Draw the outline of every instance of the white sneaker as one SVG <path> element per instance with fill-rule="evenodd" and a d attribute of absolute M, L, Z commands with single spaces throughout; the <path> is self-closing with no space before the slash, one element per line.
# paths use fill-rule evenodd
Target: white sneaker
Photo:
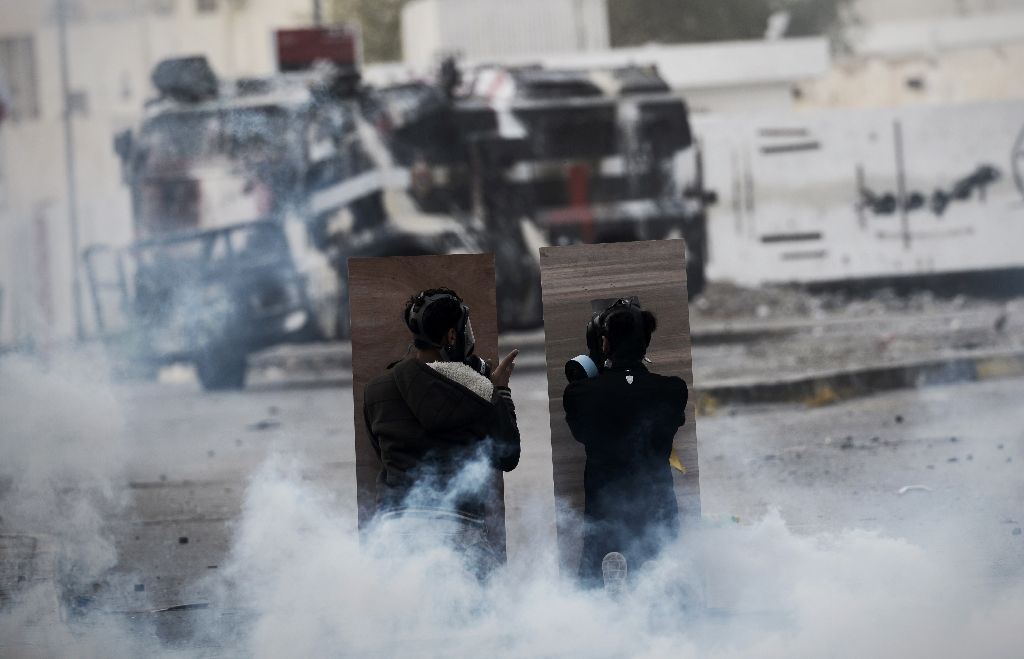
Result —
<path fill-rule="evenodd" d="M 620 595 L 625 589 L 626 582 L 628 571 L 627 561 L 624 555 L 618 552 L 610 552 L 604 556 L 602 563 L 602 572 L 605 591 L 611 596 L 616 597 Z"/>

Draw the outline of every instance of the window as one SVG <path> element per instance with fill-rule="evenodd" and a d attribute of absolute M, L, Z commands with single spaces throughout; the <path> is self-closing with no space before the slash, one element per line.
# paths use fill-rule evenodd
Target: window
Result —
<path fill-rule="evenodd" d="M 21 120 L 38 118 L 40 113 L 37 75 L 33 39 L 29 36 L 0 38 L 0 100 L 6 120 Z"/>
<path fill-rule="evenodd" d="M 218 3 L 217 0 L 196 0 L 196 11 L 201 14 L 206 13 L 211 13 L 216 12 Z"/>

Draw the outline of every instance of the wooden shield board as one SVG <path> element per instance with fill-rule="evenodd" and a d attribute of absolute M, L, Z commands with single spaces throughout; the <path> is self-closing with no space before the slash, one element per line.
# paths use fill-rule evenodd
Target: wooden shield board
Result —
<path fill-rule="evenodd" d="M 358 517 L 361 529 L 375 515 L 376 482 L 381 464 L 370 442 L 363 415 L 363 397 L 366 384 L 386 371 L 388 365 L 404 357 L 412 341 L 412 336 L 402 319 L 407 299 L 422 290 L 444 286 L 453 290 L 469 305 L 476 341 L 476 354 L 497 364 L 497 328 L 494 254 L 368 258 L 350 258 L 348 262 L 351 332 Z M 494 481 L 496 506 L 489 506 L 488 530 L 492 543 L 502 557 L 505 550 L 505 536 L 502 474 L 496 471 Z"/>
<path fill-rule="evenodd" d="M 554 486 L 558 512 L 556 522 L 561 569 L 575 575 L 581 551 L 585 453 L 582 445 L 575 441 L 564 418 L 562 396 L 567 383 L 563 368 L 568 360 L 587 352 L 585 329 L 592 316 L 592 301 L 637 296 L 644 308 L 657 315 L 658 323 L 648 353 L 651 372 L 682 377 L 690 391 L 685 423 L 674 439 L 675 453 L 686 473 L 673 467 L 675 491 L 683 524 L 700 516 L 697 449 L 684 246 L 683 240 L 656 241 L 541 248 L 541 267 Z"/>

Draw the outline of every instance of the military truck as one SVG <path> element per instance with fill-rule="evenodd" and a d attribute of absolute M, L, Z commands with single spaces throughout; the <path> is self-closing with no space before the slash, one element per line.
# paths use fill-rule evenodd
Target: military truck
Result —
<path fill-rule="evenodd" d="M 120 250 L 92 247 L 86 255 L 96 321 L 108 343 L 119 371 L 137 376 L 154 375 L 161 366 L 179 362 L 193 363 L 202 386 L 209 390 L 240 388 L 244 385 L 248 353 L 276 344 L 313 339 L 321 332 L 310 320 L 330 316 L 334 309 L 323 310 L 323 305 L 336 305 L 340 296 L 333 273 L 322 273 L 319 283 L 314 273 L 302 269 L 281 223 L 266 220 L 202 231 L 184 231 L 138 241 Z"/>
<path fill-rule="evenodd" d="M 436 80 L 375 88 L 363 85 L 352 63 L 319 61 L 302 71 L 290 58 L 288 71 L 264 79 L 220 80 L 202 57 L 166 60 L 155 68 L 152 79 L 160 97 L 147 104 L 138 129 L 117 135 L 115 145 L 131 195 L 136 243 L 126 253 L 161 244 L 215 243 L 218 231 L 257 222 L 279 227 L 302 292 L 304 327 L 225 350 L 229 334 L 214 341 L 209 333 L 189 333 L 186 349 L 164 350 L 152 342 L 121 339 L 144 364 L 186 359 L 195 362 L 206 387 L 241 386 L 246 352 L 289 340 L 334 340 L 347 335 L 347 257 L 495 252 L 497 269 L 499 322 L 504 329 L 538 327 L 542 319 L 537 248 L 550 244 L 686 237 L 689 249 L 691 295 L 703 287 L 704 207 L 709 199 L 700 186 L 685 188 L 677 180 L 679 161 L 693 152 L 686 105 L 671 93 L 653 68 L 635 67 L 605 71 L 552 71 L 537 67 L 477 67 L 462 73 L 452 60 L 444 63 Z M 124 298 L 113 303 L 123 311 L 152 307 L 150 289 L 107 284 L 94 277 L 94 301 L 120 290 Z M 232 280 L 240 269 L 209 269 L 209 276 Z M 135 326 L 153 328 L 155 315 L 137 316 Z M 233 355 L 230 364 L 209 364 L 210 356 Z M 92 249 L 90 262 L 115 252 Z M 204 314 L 208 309 L 193 304 L 191 313 Z M 203 373 L 231 373 L 203 378 Z"/>
<path fill-rule="evenodd" d="M 380 90 L 376 96 L 404 108 L 403 118 L 392 130 L 397 157 L 411 172 L 411 193 L 421 207 L 435 213 L 470 214 L 481 219 L 491 234 L 503 236 L 501 242 L 526 243 L 517 237 L 538 233 L 543 243 L 610 242 L 683 237 L 687 242 L 690 295 L 703 291 L 706 248 L 706 210 L 716 196 L 704 189 L 701 155 L 693 140 L 686 103 L 672 92 L 654 67 L 634 66 L 602 70 L 552 70 L 537 66 L 478 66 L 461 73 L 451 59 L 442 65 L 437 84 L 417 83 Z M 499 297 L 503 297 L 501 281 L 515 274 L 503 270 L 499 258 Z"/>

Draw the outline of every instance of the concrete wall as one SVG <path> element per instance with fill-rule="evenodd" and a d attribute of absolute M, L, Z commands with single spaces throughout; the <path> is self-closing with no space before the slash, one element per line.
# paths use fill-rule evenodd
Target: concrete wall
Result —
<path fill-rule="evenodd" d="M 83 0 L 69 27 L 70 86 L 82 103 L 74 116 L 80 243 L 83 248 L 93 243 L 125 243 L 131 239 L 130 201 L 121 181 L 119 162 L 112 149 L 112 136 L 137 122 L 145 101 L 154 95 L 149 79 L 153 64 L 167 56 L 201 53 L 208 57 L 218 74 L 228 77 L 269 74 L 277 66 L 272 33 L 279 28 L 308 24 L 312 5 L 305 0 L 248 0 L 244 3 L 220 0 L 214 13 L 198 13 L 195 0 L 144 2 L 140 0 Z M 18 340 L 60 340 L 73 334 L 71 254 L 69 238 L 57 31 L 50 3 L 0 0 L 0 39 L 29 35 L 33 40 L 40 104 L 39 116 L 0 123 L 0 250 L 0 287 L 6 289 L 0 312 L 0 344 Z"/>
<path fill-rule="evenodd" d="M 1024 98 L 1024 78 L 1019 74 L 1024 67 L 1024 40 L 1018 43 L 993 47 L 958 50 L 930 56 L 867 57 L 839 62 L 826 76 L 802 85 L 802 107 L 834 108 L 843 107 L 871 108 L 910 105 L 936 104 Z"/>
<path fill-rule="evenodd" d="M 705 146 L 706 184 L 720 195 L 709 223 L 710 277 L 750 284 L 793 281 L 805 282 L 1016 267 L 1024 267 L 1024 175 L 1024 101 L 873 110 L 850 110 L 704 118 L 695 126 Z"/>
<path fill-rule="evenodd" d="M 939 17 L 961 16 L 983 13 L 995 13 L 1016 10 L 1024 10 L 1024 0 L 858 0 L 854 8 L 862 20 L 869 24 L 882 23 L 891 21 L 914 20 Z"/>

